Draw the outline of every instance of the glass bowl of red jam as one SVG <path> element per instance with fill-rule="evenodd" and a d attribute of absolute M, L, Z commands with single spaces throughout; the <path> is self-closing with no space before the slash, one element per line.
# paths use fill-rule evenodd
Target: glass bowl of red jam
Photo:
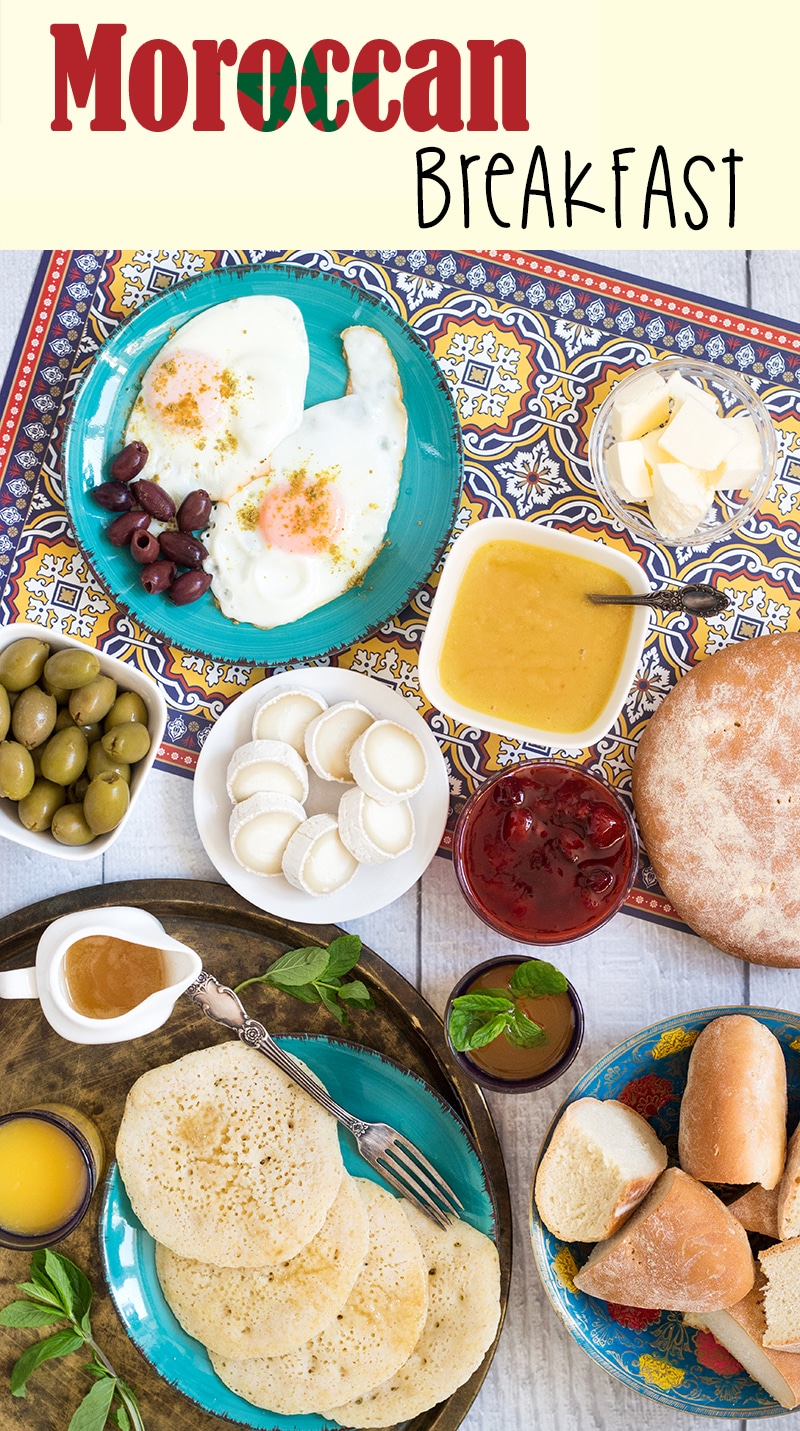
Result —
<path fill-rule="evenodd" d="M 548 1042 L 531 1048 L 524 1048 L 512 1043 L 502 1034 L 484 1046 L 466 1051 L 456 1050 L 449 1033 L 450 1016 L 454 1000 L 468 993 L 501 991 L 513 997 L 510 981 L 520 964 L 539 962 L 531 956 L 503 955 L 484 962 L 465 974 L 450 994 L 444 1018 L 445 1031 L 451 1054 L 474 1081 L 491 1091 L 518 1093 L 536 1091 L 555 1081 L 571 1066 L 582 1044 L 584 1031 L 584 1011 L 577 992 L 568 980 L 564 993 L 517 997 L 515 1001 L 518 1009 L 544 1029 Z"/>
<path fill-rule="evenodd" d="M 618 911 L 631 889 L 637 871 L 639 846 L 635 824 L 629 811 L 605 781 L 582 768 L 562 762 L 541 761 L 517 765 L 490 778 L 473 793 L 461 813 L 454 833 L 453 862 L 461 889 L 473 911 L 490 927 L 516 942 L 550 945 L 582 938 L 600 927 Z"/>

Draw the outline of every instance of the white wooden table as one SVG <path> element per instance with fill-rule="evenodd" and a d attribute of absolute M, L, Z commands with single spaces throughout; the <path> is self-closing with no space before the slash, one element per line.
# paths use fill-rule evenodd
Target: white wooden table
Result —
<path fill-rule="evenodd" d="M 536 1274 L 526 1232 L 531 1168 L 551 1115 L 575 1079 L 610 1047 L 655 1020 L 707 1005 L 747 1003 L 796 1008 L 800 989 L 797 973 L 748 966 L 711 948 L 701 940 L 621 914 L 596 935 L 560 949 L 559 962 L 579 990 L 586 1010 L 586 1036 L 578 1061 L 565 1077 L 540 1094 L 489 1097 L 505 1153 L 515 1219 L 515 1253 L 510 1304 L 500 1347 L 479 1397 L 464 1425 L 467 1431 L 639 1431 L 709 1428 L 708 1420 L 670 1412 L 612 1380 L 576 1347 L 551 1309 Z M 131 878 L 218 879 L 195 834 L 189 780 L 155 770 L 123 836 L 105 856 L 78 865 L 52 860 L 0 841 L 0 915 L 65 890 Z M 509 950 L 508 942 L 493 934 L 466 908 L 449 862 L 436 858 L 419 884 L 386 910 L 348 926 L 405 975 L 440 1012 L 457 977 L 477 961 Z M 800 319 L 800 253 L 642 252 L 574 254 L 636 274 L 786 318 Z M 39 255 L 0 250 L 0 372 L 5 370 Z M 0 1387 L 0 1428 L 5 1426 L 6 1390 Z M 717 1420 L 720 1431 L 746 1424 Z M 750 1421 L 750 1431 L 769 1423 Z"/>

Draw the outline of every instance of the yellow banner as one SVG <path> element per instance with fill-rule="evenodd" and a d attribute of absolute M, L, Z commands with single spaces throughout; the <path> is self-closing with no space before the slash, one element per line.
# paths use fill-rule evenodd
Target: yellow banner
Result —
<path fill-rule="evenodd" d="M 301 5 L 272 8 L 254 0 L 167 6 L 156 0 L 115 8 L 105 0 L 40 0 L 3 8 L 0 18 L 0 116 L 4 185 L 0 237 L 5 246 L 176 244 L 190 236 L 210 246 L 321 245 L 516 248 L 794 247 L 797 241 L 795 68 L 800 15 L 794 0 L 777 0 L 760 11 L 748 0 L 680 0 L 658 6 L 638 0 L 573 0 L 501 7 L 470 0 L 447 6 L 409 0 L 401 7 Z"/>

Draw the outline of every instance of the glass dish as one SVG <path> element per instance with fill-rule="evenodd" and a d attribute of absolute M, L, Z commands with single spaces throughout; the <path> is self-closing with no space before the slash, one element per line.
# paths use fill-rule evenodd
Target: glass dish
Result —
<path fill-rule="evenodd" d="M 606 397 L 596 414 L 589 436 L 588 457 L 592 477 L 603 502 L 620 522 L 635 535 L 664 546 L 682 548 L 716 543 L 736 530 L 756 511 L 772 483 L 777 453 L 775 428 L 765 405 L 741 375 L 706 361 L 680 358 L 659 360 L 658 369 L 693 380 L 716 397 L 726 417 L 747 414 L 752 418 L 761 444 L 762 467 L 749 492 L 717 492 L 707 515 L 695 530 L 685 537 L 668 539 L 659 532 L 650 517 L 645 502 L 633 503 L 623 500 L 611 485 L 606 459 L 607 451 L 613 440 L 611 422 L 614 405 L 650 365 L 636 368 L 621 379 Z"/>

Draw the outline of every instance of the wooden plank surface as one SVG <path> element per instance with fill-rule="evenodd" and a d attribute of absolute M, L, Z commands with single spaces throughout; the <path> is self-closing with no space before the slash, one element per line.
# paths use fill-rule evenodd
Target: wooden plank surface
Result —
<path fill-rule="evenodd" d="M 796 1006 L 797 977 L 793 972 L 751 968 L 723 955 L 691 936 L 621 915 L 594 936 L 563 948 L 558 959 L 580 991 L 587 1013 L 585 1044 L 571 1072 L 543 1093 L 489 1098 L 505 1151 L 515 1219 L 515 1262 L 508 1318 L 494 1365 L 465 1425 L 468 1431 L 575 1431 L 698 1431 L 709 1424 L 700 1417 L 678 1416 L 614 1382 L 578 1350 L 550 1308 L 540 1287 L 526 1240 L 530 1175 L 538 1146 L 555 1109 L 577 1076 L 614 1043 L 657 1019 L 709 1004 L 744 1003 Z M 138 803 L 125 834 L 106 856 L 79 866 L 35 856 L 14 845 L 0 844 L 0 915 L 52 894 L 105 881 L 153 877 L 217 878 L 195 834 L 189 780 L 153 771 L 146 798 Z M 386 909 L 349 926 L 416 985 L 440 1012 L 455 980 L 468 966 L 509 945 L 484 927 L 461 900 L 450 863 L 436 858 L 418 886 Z M 800 318 L 800 254 L 630 251 L 574 254 L 658 281 L 791 318 Z M 37 256 L 0 252 L 0 368 L 4 366 L 27 295 Z M 50 1431 L 49 1423 L 37 1418 L 34 1403 L 10 1403 L 0 1384 L 0 1425 Z M 723 1431 L 741 1424 L 723 1419 L 715 1423 Z M 7 1358 L 0 1355 L 0 1383 L 7 1373 Z"/>

